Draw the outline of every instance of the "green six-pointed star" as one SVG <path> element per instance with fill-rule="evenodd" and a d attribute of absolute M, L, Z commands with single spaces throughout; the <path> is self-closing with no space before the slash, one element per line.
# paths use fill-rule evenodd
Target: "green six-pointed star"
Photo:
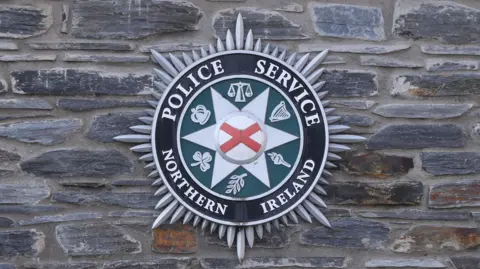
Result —
<path fill-rule="evenodd" d="M 237 77 L 227 79 L 217 82 L 195 96 L 187 107 L 186 112 L 181 119 L 179 131 L 179 147 L 185 166 L 192 177 L 206 190 L 227 199 L 253 199 L 267 195 L 272 191 L 281 186 L 295 168 L 301 151 L 303 135 L 298 116 L 292 105 L 286 97 L 272 85 L 258 79 Z"/>

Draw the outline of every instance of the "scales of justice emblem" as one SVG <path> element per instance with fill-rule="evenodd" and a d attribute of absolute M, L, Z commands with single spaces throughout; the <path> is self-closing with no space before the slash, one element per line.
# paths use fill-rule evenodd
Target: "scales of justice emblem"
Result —
<path fill-rule="evenodd" d="M 321 91 L 326 82 L 320 79 L 324 69 L 319 67 L 327 55 L 328 49 L 311 58 L 309 54 L 299 55 L 274 48 L 269 44 L 263 45 L 259 38 L 255 43 L 252 31 L 244 32 L 242 15 L 238 14 L 234 36 L 228 29 L 225 41 L 218 39 L 216 46 L 211 44 L 200 52 L 184 53 L 179 57 L 172 54 L 167 57 L 153 50 L 152 55 L 158 65 L 153 71 L 155 76 L 153 96 L 156 100 L 149 102 L 153 108 L 146 111 L 147 115 L 138 119 L 143 123 L 130 127 L 137 134 L 128 134 L 115 137 L 117 141 L 139 144 L 130 149 L 143 155 L 139 159 L 147 163 L 145 168 L 152 170 L 147 177 L 152 178 L 152 185 L 159 188 L 153 195 L 160 197 L 156 207 L 161 212 L 153 224 L 153 229 L 162 224 L 179 222 L 192 224 L 226 239 L 229 247 L 236 243 L 238 259 L 243 260 L 246 246 L 253 247 L 255 238 L 262 238 L 265 233 L 290 222 L 298 223 L 300 218 L 308 222 L 315 220 L 327 227 L 331 226 L 321 210 L 327 207 L 322 198 L 326 193 L 324 187 L 332 175 L 329 169 L 337 167 L 333 162 L 341 159 L 338 153 L 351 150 L 346 144 L 365 141 L 364 137 L 342 133 L 350 127 L 336 123 L 342 117 L 333 115 L 335 108 L 328 108 L 327 91 Z"/>

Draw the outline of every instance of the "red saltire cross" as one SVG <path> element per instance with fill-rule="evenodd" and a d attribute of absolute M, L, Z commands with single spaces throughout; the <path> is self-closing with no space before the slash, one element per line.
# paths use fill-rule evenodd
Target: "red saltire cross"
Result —
<path fill-rule="evenodd" d="M 258 123 L 254 123 L 244 130 L 240 130 L 233 127 L 226 122 L 221 125 L 220 130 L 225 132 L 232 136 L 232 138 L 220 146 L 220 149 L 225 153 L 229 151 L 239 144 L 242 143 L 251 149 L 256 152 L 260 151 L 261 145 L 257 142 L 250 138 L 252 135 L 261 130 L 261 129 Z"/>

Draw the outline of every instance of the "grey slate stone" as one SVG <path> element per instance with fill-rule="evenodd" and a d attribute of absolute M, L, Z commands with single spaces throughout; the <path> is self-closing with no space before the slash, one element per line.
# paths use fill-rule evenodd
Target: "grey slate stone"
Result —
<path fill-rule="evenodd" d="M 67 99 L 62 98 L 57 101 L 57 106 L 61 108 L 69 111 L 78 112 L 89 111 L 97 109 L 113 108 L 122 107 L 151 107 L 146 101 L 136 100 L 129 100 L 125 101 L 119 100 L 109 100 L 87 99 Z"/>
<path fill-rule="evenodd" d="M 53 22 L 52 13 L 52 6 L 44 4 L 36 4 L 34 5 L 2 5 L 0 8 L 0 21 L 2 21 L 0 28 L 0 37 L 5 38 L 25 38 L 40 35 L 48 31 Z"/>
<path fill-rule="evenodd" d="M 329 106 L 336 107 L 349 108 L 353 109 L 362 110 L 367 110 L 374 106 L 377 103 L 373 101 L 355 100 L 332 100 L 332 101 Z"/>
<path fill-rule="evenodd" d="M 149 237 L 152 236 L 152 224 L 155 220 L 156 219 L 152 217 L 150 218 L 140 218 L 122 219 L 118 219 L 112 222 L 112 224 L 121 228 L 124 228 L 129 231 L 137 232 Z M 194 253 L 191 251 L 184 251 L 180 253 Z M 162 225 L 160 229 L 162 229 L 164 226 Z M 166 252 L 159 252 L 162 253 L 167 253 L 168 251 Z M 152 243 L 152 247 L 153 249 L 153 245 Z M 155 249 L 154 252 L 156 252 Z"/>
<path fill-rule="evenodd" d="M 0 228 L 8 228 L 13 226 L 14 222 L 12 219 L 5 217 L 0 216 Z"/>
<path fill-rule="evenodd" d="M 137 179 L 135 180 L 116 180 L 111 183 L 112 186 L 152 186 L 150 185 L 154 182 L 152 180 L 148 179 L 143 180 L 141 179 Z"/>
<path fill-rule="evenodd" d="M 67 187 L 92 188 L 101 188 L 106 186 L 107 182 L 103 179 L 97 180 L 99 179 L 68 179 L 66 180 L 60 180 L 58 183 L 59 185 Z"/>
<path fill-rule="evenodd" d="M 475 221 L 480 223 L 480 212 L 470 212 L 469 214 Z"/>
<path fill-rule="evenodd" d="M 0 44 L 0 50 L 10 51 L 17 50 L 18 50 L 18 45 L 16 43 L 7 41 L 1 41 Z"/>
<path fill-rule="evenodd" d="M 456 269 L 468 269 L 479 268 L 480 266 L 480 257 L 470 256 L 459 256 L 455 257 L 450 257 L 450 259 L 452 262 Z"/>
<path fill-rule="evenodd" d="M 328 195 L 324 198 L 327 204 L 352 205 L 415 205 L 420 204 L 423 196 L 423 186 L 421 182 L 413 181 L 399 181 L 401 182 L 385 183 L 348 182 L 340 182 L 332 183 L 324 187 Z"/>
<path fill-rule="evenodd" d="M 0 263 L 0 269 L 15 269 L 17 268 L 15 264 Z"/>
<path fill-rule="evenodd" d="M 298 44 L 298 52 L 302 53 L 313 52 L 318 52 L 327 49 L 331 52 L 348 53 L 371 54 L 386 54 L 394 52 L 406 50 L 410 48 L 412 44 L 404 43 L 406 44 L 399 43 L 401 44 L 389 45 L 342 45 L 342 44 L 331 46 L 333 45 L 327 45 L 329 46 L 324 45 L 314 44 Z"/>
<path fill-rule="evenodd" d="M 277 249 L 284 248 L 290 245 L 291 241 L 295 234 L 299 232 L 301 228 L 299 225 L 294 225 L 287 227 L 281 225 L 279 230 L 272 227 L 271 233 L 264 232 L 263 239 L 255 238 L 255 243 L 253 248 L 258 249 Z M 218 234 L 215 233 L 211 234 L 205 234 L 206 242 L 211 245 L 217 245 L 225 247 L 229 246 L 225 238 L 219 239 Z"/>
<path fill-rule="evenodd" d="M 0 99 L 0 109 L 27 109 L 46 110 L 50 110 L 54 108 L 45 100 L 38 98 L 23 98 L 21 99 L 18 98 L 14 99 Z"/>
<path fill-rule="evenodd" d="M 384 269 L 397 268 L 419 268 L 417 269 L 426 268 L 447 268 L 447 265 L 439 261 L 432 259 L 420 259 L 397 258 L 393 259 L 373 259 L 366 262 L 365 266 L 368 268 L 380 268 Z"/>
<path fill-rule="evenodd" d="M 21 226 L 41 224 L 44 223 L 49 223 L 66 222 L 84 220 L 89 220 L 98 219 L 102 218 L 102 214 L 97 212 L 77 212 L 73 213 L 58 215 L 52 215 L 36 216 L 32 219 L 28 220 L 21 220 L 18 222 Z"/>
<path fill-rule="evenodd" d="M 149 210 L 128 210 L 124 211 L 113 211 L 108 214 L 109 217 L 131 218 L 133 217 L 136 218 L 140 217 L 143 218 L 151 218 L 156 217 L 159 215 L 159 211 Z"/>
<path fill-rule="evenodd" d="M 7 177 L 8 177 L 12 176 L 15 172 L 14 170 L 2 169 L 0 169 L 0 178 Z"/>
<path fill-rule="evenodd" d="M 469 74 L 462 74 L 415 75 L 400 75 L 395 78 L 393 90 L 391 90 L 391 94 L 395 96 L 408 97 L 431 97 L 454 96 L 465 96 L 479 94 L 480 92 L 480 74 L 473 73 Z"/>
<path fill-rule="evenodd" d="M 51 178 L 66 178 L 79 177 L 108 178 L 120 174 L 131 173 L 134 168 L 133 162 L 117 150 L 101 150 L 95 151 L 79 149 L 60 149 L 46 152 L 23 162 L 20 165 L 23 171 L 39 176 Z"/>
<path fill-rule="evenodd" d="M 5 214 L 17 214 L 28 215 L 40 213 L 51 212 L 58 212 L 63 210 L 67 208 L 62 206 L 52 205 L 3 205 L 1 206 L 0 207 L 0 213 Z"/>
<path fill-rule="evenodd" d="M 352 219 L 341 219 L 331 223 L 332 227 L 331 229 L 324 227 L 316 227 L 305 231 L 300 234 L 300 243 L 305 245 L 337 248 L 358 249 L 380 250 L 385 248 L 390 230 L 387 226 L 381 223 L 376 222 Z"/>
<path fill-rule="evenodd" d="M 350 217 L 351 215 L 351 213 L 349 209 L 336 209 L 329 208 L 325 209 L 321 209 L 321 210 L 325 217 L 326 217 L 329 219 L 335 218 Z"/>
<path fill-rule="evenodd" d="M 474 105 L 470 104 L 387 104 L 383 105 L 380 105 L 374 109 L 373 113 L 384 117 L 391 118 L 399 118 L 422 119 L 444 119 L 457 117 L 461 116 L 467 112 Z"/>
<path fill-rule="evenodd" d="M 143 124 L 137 119 L 146 114 L 142 112 L 120 112 L 118 113 L 111 113 L 99 115 L 94 116 L 93 120 L 85 136 L 90 139 L 100 142 L 115 142 L 114 137 L 120 135 L 130 134 L 134 132 L 129 129 L 129 127 L 134 125 Z"/>
<path fill-rule="evenodd" d="M 373 119 L 371 117 L 362 115 L 355 115 L 351 114 L 353 115 L 341 115 L 342 119 L 338 122 L 336 123 L 340 124 L 344 124 L 348 126 L 368 127 L 373 125 L 374 123 Z"/>
<path fill-rule="evenodd" d="M 249 7 L 242 8 L 228 9 L 221 10 L 213 17 L 213 29 L 216 37 L 225 39 L 227 30 L 234 31 L 237 16 L 240 11 L 244 20 L 245 37 L 251 28 L 255 40 L 258 38 L 269 40 L 290 40 L 305 39 L 309 38 L 307 35 L 301 32 L 301 26 L 294 23 L 278 12 L 264 9 Z"/>
<path fill-rule="evenodd" d="M 104 191 L 99 193 L 90 193 L 75 191 L 64 191 L 54 192 L 51 199 L 55 202 L 61 202 L 74 204 L 87 205 L 100 203 L 110 205 L 120 206 L 128 208 L 141 209 L 153 209 L 158 201 L 157 197 L 153 196 L 153 189 L 152 192 L 133 192 L 125 193 Z"/>
<path fill-rule="evenodd" d="M 340 56 L 332 55 L 327 55 L 327 57 L 323 60 L 321 64 L 324 65 L 340 64 L 344 64 L 347 62 L 345 58 Z M 308 61 L 310 61 L 314 59 L 317 55 L 317 53 L 311 53 L 308 57 Z M 289 47 L 279 46 L 278 47 L 280 51 L 286 50 L 289 51 Z M 296 56 L 296 60 L 300 60 L 303 56 L 303 54 L 297 54 Z M 271 45 L 271 48 L 273 48 L 277 47 L 277 45 Z"/>
<path fill-rule="evenodd" d="M 473 140 L 476 142 L 480 141 L 480 123 L 475 123 L 470 126 L 470 134 Z"/>
<path fill-rule="evenodd" d="M 74 37 L 79 38 L 93 38 L 97 39 L 104 38 L 119 39 L 117 38 L 137 39 L 156 34 L 178 32 L 198 29 L 197 25 L 203 14 L 199 8 L 190 2 L 184 1 L 177 1 L 167 0 L 163 1 L 147 0 L 134 2 L 122 0 L 118 1 L 111 0 L 105 1 L 100 0 L 82 1 L 76 0 L 72 6 L 72 21 L 71 32 Z"/>
<path fill-rule="evenodd" d="M 472 207 L 476 207 L 480 206 L 480 197 L 478 194 L 480 191 L 480 181 L 476 181 L 463 181 L 443 183 L 437 184 L 430 187 L 428 205 L 429 208 L 451 208 Z"/>
<path fill-rule="evenodd" d="M 381 219 L 386 218 L 394 219 L 413 220 L 436 220 L 449 221 L 464 220 L 468 220 L 468 212 L 448 211 L 430 211 L 414 210 L 410 210 L 406 209 L 406 210 L 395 211 L 391 210 L 383 211 L 361 211 L 357 212 L 358 215 L 365 218 L 377 218 Z"/>
<path fill-rule="evenodd" d="M 293 2 L 289 2 L 289 3 L 280 7 L 274 9 L 275 11 L 279 11 L 297 13 L 302 13 L 304 12 L 304 8 L 302 4 L 297 3 Z"/>
<path fill-rule="evenodd" d="M 440 59 L 427 59 L 426 62 L 426 67 L 425 67 L 427 71 L 465 71 L 478 70 L 479 68 L 479 63 L 478 61 L 468 60 L 460 60 Z"/>
<path fill-rule="evenodd" d="M 3 93 L 8 91 L 8 85 L 4 79 L 0 79 L 0 93 Z"/>
<path fill-rule="evenodd" d="M 0 184 L 0 204 L 2 209 L 3 204 L 29 204 L 36 203 L 46 198 L 50 195 L 50 190 L 48 186 L 43 184 L 28 184 Z"/>
<path fill-rule="evenodd" d="M 107 42 L 84 41 L 45 41 L 41 42 L 32 42 L 27 44 L 31 49 L 40 50 L 97 50 L 120 51 L 130 51 L 135 49 L 135 45 L 131 43 L 119 42 L 113 42 L 105 41 Z"/>
<path fill-rule="evenodd" d="M 345 268 L 347 261 L 345 257 L 287 257 L 282 258 L 278 257 L 257 257 L 253 258 L 245 258 L 241 264 L 235 258 L 200 258 L 200 264 L 203 269 L 260 269 L 283 268 Z"/>
<path fill-rule="evenodd" d="M 453 124 L 399 124 L 397 125 L 388 125 L 369 138 L 366 144 L 368 149 L 410 149 L 433 148 L 441 147 L 450 148 L 457 148 L 465 146 L 466 142 L 464 131 L 460 126 Z"/>
<path fill-rule="evenodd" d="M 59 263 L 27 263 L 23 266 L 27 269 L 97 269 L 98 264 L 89 262 L 73 262 L 63 263 L 57 262 Z"/>
<path fill-rule="evenodd" d="M 20 160 L 21 158 L 21 156 L 16 153 L 7 151 L 2 149 L 0 149 L 0 162 L 4 163 L 7 162 L 15 162 Z"/>
<path fill-rule="evenodd" d="M 458 175 L 473 174 L 480 173 L 480 153 L 476 152 L 422 152 L 420 156 L 422 163 L 422 167 L 426 172 L 437 176 L 446 175 Z"/>
<path fill-rule="evenodd" d="M 57 226 L 55 232 L 57 240 L 66 254 L 70 256 L 106 255 L 115 254 L 141 253 L 141 244 L 131 236 L 118 227 L 107 223 L 93 223 L 91 224 L 62 224 Z"/>
<path fill-rule="evenodd" d="M 345 58 L 338 56 L 327 56 L 323 62 L 322 63 L 323 65 L 336 64 L 345 64 L 346 62 Z"/>
<path fill-rule="evenodd" d="M 37 143 L 43 145 L 52 145 L 59 144 L 64 142 L 82 127 L 82 121 L 79 119 L 60 119 L 56 120 L 49 120 L 29 121 L 7 124 L 0 124 L 0 137 L 27 143 Z"/>
<path fill-rule="evenodd" d="M 189 258 L 165 258 L 163 259 L 159 259 L 143 261 L 129 260 L 125 260 L 108 262 L 104 263 L 102 269 L 155 269 L 159 268 L 164 269 L 186 269 L 190 268 L 190 265 L 193 259 Z"/>
<path fill-rule="evenodd" d="M 60 192 L 56 192 L 52 193 L 51 200 L 53 202 L 60 202 L 74 204 L 85 205 L 92 204 L 96 202 L 100 201 L 100 199 L 97 194 L 93 193 L 85 193 L 78 191 L 58 191 Z"/>
<path fill-rule="evenodd" d="M 170 52 L 186 51 L 190 52 L 193 50 L 200 50 L 201 47 L 205 48 L 209 47 L 207 43 L 198 43 L 184 42 L 182 43 L 163 43 L 147 45 L 142 46 L 138 49 L 142 52 L 150 53 L 151 48 L 152 49 L 156 51 L 161 53 Z"/>
<path fill-rule="evenodd" d="M 46 117 L 45 118 L 49 117 L 53 117 L 54 116 L 50 113 L 33 112 L 29 113 L 21 112 L 23 113 L 14 114 L 7 112 L 3 113 L 0 113 L 0 121 L 17 119 L 36 118 Z"/>
<path fill-rule="evenodd" d="M 442 55 L 480 55 L 480 46 L 472 45 L 422 45 L 421 48 L 422 52 L 427 54 Z"/>
<path fill-rule="evenodd" d="M 475 108 L 474 111 L 472 111 L 471 115 L 475 117 L 480 117 L 480 108 Z"/>
<path fill-rule="evenodd" d="M 56 55 L 52 54 L 37 55 L 35 54 L 16 54 L 14 55 L 0 55 L 0 62 L 26 62 L 47 61 L 55 61 L 56 59 Z"/>
<path fill-rule="evenodd" d="M 420 68 L 424 66 L 424 63 L 422 62 L 411 60 L 406 60 L 398 58 L 385 56 L 360 56 L 360 60 L 362 65 L 367 66 L 387 67 L 400 68 Z"/>
<path fill-rule="evenodd" d="M 335 70 L 331 71 L 325 71 L 322 76 L 322 80 L 326 81 L 325 85 L 322 89 L 322 91 L 329 91 L 329 97 L 367 97 L 374 96 L 378 95 L 378 88 L 376 76 L 376 73 L 358 71 L 340 70 Z"/>
<path fill-rule="evenodd" d="M 141 63 L 148 62 L 150 58 L 148 56 L 138 55 L 90 55 L 71 53 L 66 53 L 62 59 L 66 62 L 94 62 L 117 63 Z"/>
<path fill-rule="evenodd" d="M 129 208 L 144 209 L 153 209 L 158 201 L 158 198 L 152 195 L 153 191 L 151 192 L 134 192 L 124 193 L 106 192 L 102 192 L 99 196 L 100 201 L 105 204 L 112 205 L 116 205 Z"/>
<path fill-rule="evenodd" d="M 377 41 L 385 40 L 384 23 L 382 12 L 380 8 L 369 7 L 353 5 L 331 4 L 313 4 L 310 6 L 311 10 L 311 15 L 316 32 L 321 36 L 325 36 L 345 38 L 351 38 L 364 40 Z"/>
<path fill-rule="evenodd" d="M 152 84 L 152 76 L 145 74 L 114 73 L 94 70 L 82 69 L 73 69 L 56 68 L 52 69 L 28 70 L 18 70 L 10 73 L 12 84 L 13 92 L 19 94 L 67 95 L 133 95 L 150 93 L 153 89 Z"/>
<path fill-rule="evenodd" d="M 435 39 L 445 43 L 458 44 L 475 43 L 480 41 L 480 28 L 477 26 L 480 19 L 480 10 L 450 1 L 428 1 L 400 0 L 396 2 L 394 13 L 394 18 L 393 33 L 399 36 L 416 39 L 422 38 Z"/>
<path fill-rule="evenodd" d="M 42 252 L 45 246 L 45 236 L 42 232 L 38 232 L 34 228 L 29 230 L 10 230 L 0 231 L 0 258 L 12 259 L 18 257 L 31 257 L 36 256 Z"/>

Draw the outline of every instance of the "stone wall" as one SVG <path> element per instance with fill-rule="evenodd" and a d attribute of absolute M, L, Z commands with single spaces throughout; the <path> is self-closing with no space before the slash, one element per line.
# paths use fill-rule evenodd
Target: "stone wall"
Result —
<path fill-rule="evenodd" d="M 59 268 L 91 269 L 150 268 L 180 269 L 255 268 L 447 268 L 467 269 L 480 268 L 480 108 L 480 2 L 473 0 L 442 1 L 400 0 L 325 0 L 321 1 L 285 0 L 193 0 L 189 1 L 137 0 L 2 0 L 0 6 L 0 253 L 0 269 L 25 268 L 34 269 Z M 148 173 L 127 146 L 113 141 L 112 137 L 129 132 L 127 127 L 138 123 L 148 105 L 146 95 L 152 88 L 150 47 L 168 53 L 197 50 L 225 34 L 234 23 L 234 13 L 239 10 L 243 13 L 246 28 L 252 28 L 255 36 L 270 40 L 273 44 L 305 53 L 331 49 L 324 75 L 333 105 L 343 117 L 342 121 L 352 126 L 351 132 L 367 136 L 368 140 L 345 157 L 327 188 L 329 209 L 324 212 L 331 221 L 333 230 L 314 224 L 290 225 L 257 240 L 253 250 L 248 250 L 243 264 L 238 263 L 234 250 L 209 232 L 178 224 L 164 225 L 151 232 L 150 227 L 157 213 L 152 210 L 157 199 L 146 177 Z"/>

